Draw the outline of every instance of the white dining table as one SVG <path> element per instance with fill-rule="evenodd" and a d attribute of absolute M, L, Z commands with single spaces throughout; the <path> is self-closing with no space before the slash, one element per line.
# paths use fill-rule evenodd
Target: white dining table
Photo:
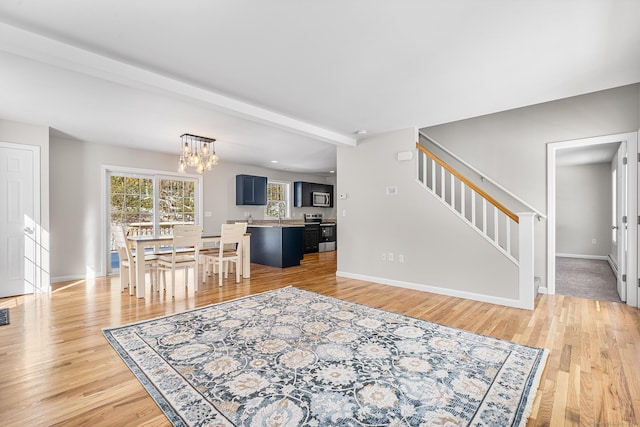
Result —
<path fill-rule="evenodd" d="M 145 248 L 161 246 L 171 246 L 174 237 L 165 235 L 161 236 L 157 235 L 139 235 L 137 236 L 129 236 L 126 238 L 135 245 L 135 254 L 144 254 Z M 245 278 L 250 278 L 250 233 L 245 233 L 243 240 L 238 249 L 241 254 L 242 260 L 242 266 L 241 275 Z M 136 262 L 135 269 L 136 281 L 136 296 L 139 298 L 145 298 L 145 266 L 144 262 Z M 203 233 L 201 241 L 205 243 L 220 242 L 221 234 Z M 201 280 L 197 276 L 194 280 Z"/>

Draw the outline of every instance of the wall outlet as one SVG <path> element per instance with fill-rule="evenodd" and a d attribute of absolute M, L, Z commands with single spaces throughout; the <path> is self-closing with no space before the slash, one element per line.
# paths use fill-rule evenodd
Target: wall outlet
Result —
<path fill-rule="evenodd" d="M 399 254 L 401 255 L 398 255 L 398 262 L 403 263 L 404 263 L 405 259 L 403 254 Z"/>
<path fill-rule="evenodd" d="M 383 252 L 381 256 L 381 260 L 384 261 L 386 261 L 386 253 Z"/>
<path fill-rule="evenodd" d="M 389 262 L 393 262 L 394 260 L 394 254 L 390 252 L 388 254 L 388 260 Z"/>
<path fill-rule="evenodd" d="M 593 240 L 591 241 L 593 245 L 596 245 L 597 244 L 597 240 L 594 238 L 595 239 L 591 239 Z"/>

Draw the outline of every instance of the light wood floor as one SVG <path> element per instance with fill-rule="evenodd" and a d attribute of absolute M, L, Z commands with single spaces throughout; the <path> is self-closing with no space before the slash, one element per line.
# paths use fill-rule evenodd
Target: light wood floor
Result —
<path fill-rule="evenodd" d="M 150 298 L 141 300 L 120 292 L 118 277 L 58 284 L 50 294 L 0 299 L 0 307 L 10 307 L 11 325 L 0 327 L 0 425 L 7 426 L 71 425 L 166 426 L 170 424 L 155 403 L 104 338 L 102 328 L 134 322 L 289 285 L 519 343 L 548 348 L 551 352 L 528 425 L 632 426 L 640 424 L 640 311 L 619 303 L 602 302 L 565 296 L 539 296 L 533 312 L 336 277 L 336 252 L 306 255 L 303 265 L 282 270 L 252 264 L 252 277 L 236 285 L 231 278 L 221 289 L 211 281 L 201 287 L 197 295 L 177 292 L 175 300 L 154 292 Z"/>

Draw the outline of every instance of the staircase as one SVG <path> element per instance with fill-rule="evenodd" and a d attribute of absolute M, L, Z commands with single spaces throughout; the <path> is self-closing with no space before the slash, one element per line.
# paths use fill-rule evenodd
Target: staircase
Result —
<path fill-rule="evenodd" d="M 499 252 L 518 267 L 519 275 L 519 299 L 516 306 L 532 310 L 539 280 L 534 279 L 534 254 L 533 250 L 534 234 L 534 218 L 540 214 L 533 212 L 514 213 L 484 191 L 432 152 L 418 142 L 416 146 L 417 152 L 417 182 L 482 237 Z"/>

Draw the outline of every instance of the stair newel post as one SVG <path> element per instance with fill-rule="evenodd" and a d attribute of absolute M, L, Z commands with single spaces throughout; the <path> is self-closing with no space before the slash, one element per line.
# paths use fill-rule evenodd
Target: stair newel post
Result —
<path fill-rule="evenodd" d="M 534 219 L 537 214 L 530 212 L 518 213 L 519 221 L 518 229 L 519 249 L 519 298 L 522 308 L 532 310 L 534 307 L 535 289 L 534 282 Z"/>

